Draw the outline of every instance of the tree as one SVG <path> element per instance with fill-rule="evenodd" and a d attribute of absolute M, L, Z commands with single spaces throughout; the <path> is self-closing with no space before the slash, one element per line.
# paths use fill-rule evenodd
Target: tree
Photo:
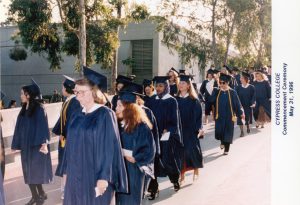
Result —
<path fill-rule="evenodd" d="M 115 68 L 114 72 L 116 73 L 116 52 L 119 46 L 118 31 L 120 26 L 124 26 L 131 20 L 138 17 L 137 12 L 141 7 L 137 5 L 129 11 L 126 15 L 122 15 L 122 7 L 127 3 L 123 0 L 112 0 L 105 3 L 103 0 L 76 0 L 72 1 L 68 0 L 12 0 L 9 10 L 9 22 L 17 25 L 19 29 L 18 36 L 25 47 L 33 52 L 47 57 L 50 63 L 50 70 L 61 69 L 60 64 L 63 60 L 61 56 L 63 53 L 74 56 L 78 59 L 76 63 L 77 71 L 81 69 L 82 65 L 90 66 L 96 63 L 100 64 L 102 69 L 108 69 Z M 54 7 L 58 7 L 61 23 L 56 23 L 52 22 L 52 11 Z M 147 12 L 146 7 L 142 7 L 141 20 Z M 130 19 L 134 13 L 134 18 Z"/>

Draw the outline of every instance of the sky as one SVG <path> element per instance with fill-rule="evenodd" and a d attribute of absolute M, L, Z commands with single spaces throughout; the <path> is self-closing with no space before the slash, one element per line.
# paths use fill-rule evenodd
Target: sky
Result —
<path fill-rule="evenodd" d="M 157 7 L 161 2 L 161 0 L 130 0 L 127 2 L 132 3 L 134 2 L 139 3 L 143 3 L 148 6 L 149 9 L 151 13 L 152 13 L 156 11 Z M 0 22 L 4 22 L 6 20 L 7 16 L 8 7 L 11 1 L 12 0 L 0 0 Z M 59 13 L 55 14 L 58 15 L 58 14 Z"/>

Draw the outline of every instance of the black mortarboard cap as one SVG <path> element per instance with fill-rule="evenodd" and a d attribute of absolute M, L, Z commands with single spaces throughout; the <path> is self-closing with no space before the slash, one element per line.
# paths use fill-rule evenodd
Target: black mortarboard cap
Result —
<path fill-rule="evenodd" d="M 75 80 L 72 78 L 68 76 L 64 75 L 63 75 L 65 79 L 65 81 L 63 83 L 64 87 L 67 88 L 74 89 L 75 87 Z"/>
<path fill-rule="evenodd" d="M 207 74 L 214 74 L 214 70 L 213 69 L 209 69 L 208 71 L 207 69 Z"/>
<path fill-rule="evenodd" d="M 166 83 L 168 81 L 169 77 L 170 76 L 155 76 L 153 79 L 154 82 L 157 83 Z"/>
<path fill-rule="evenodd" d="M 31 80 L 32 84 L 30 85 L 25 86 L 28 90 L 34 97 L 38 97 L 38 99 L 42 99 L 41 92 L 39 85 L 35 82 L 33 78 L 31 78 Z"/>
<path fill-rule="evenodd" d="M 172 67 L 169 71 L 172 71 L 178 74 L 179 76 L 179 73 L 176 69 Z"/>
<path fill-rule="evenodd" d="M 123 101 L 131 103 L 135 103 L 136 101 L 136 96 L 144 96 L 143 93 L 143 86 L 133 82 L 127 82 L 123 85 L 125 86 L 120 90 L 119 97 L 120 100 Z"/>
<path fill-rule="evenodd" d="M 191 82 L 189 81 L 193 80 L 193 76 L 191 75 L 180 75 L 179 78 L 180 76 L 180 81 Z"/>
<path fill-rule="evenodd" d="M 221 81 L 230 82 L 231 78 L 231 76 L 223 73 L 221 73 L 220 76 L 219 80 Z"/>
<path fill-rule="evenodd" d="M 144 87 L 151 86 L 153 84 L 152 80 L 144 79 L 143 81 L 143 85 Z"/>
<path fill-rule="evenodd" d="M 243 76 L 247 78 L 250 79 L 250 74 L 246 72 L 243 71 L 242 73 L 242 77 Z"/>
<path fill-rule="evenodd" d="M 86 78 L 93 83 L 98 86 L 101 91 L 103 92 L 107 92 L 107 77 L 87 67 L 83 66 L 83 73 Z"/>
<path fill-rule="evenodd" d="M 214 68 L 213 73 L 216 74 L 220 73 L 220 70 L 215 69 Z"/>
<path fill-rule="evenodd" d="M 185 75 L 186 74 L 185 71 L 186 73 L 185 69 L 180 69 L 179 72 L 180 75 Z"/>
<path fill-rule="evenodd" d="M 135 77 L 134 75 L 129 76 L 129 77 L 122 75 L 118 75 L 116 81 L 118 83 L 125 83 L 129 81 L 130 82 L 132 82 Z"/>

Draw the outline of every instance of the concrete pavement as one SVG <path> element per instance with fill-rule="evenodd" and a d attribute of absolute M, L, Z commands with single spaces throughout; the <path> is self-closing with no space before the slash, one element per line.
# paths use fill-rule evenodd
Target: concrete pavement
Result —
<path fill-rule="evenodd" d="M 213 122 L 205 126 L 206 132 L 205 138 L 201 141 L 204 157 L 204 168 L 200 170 L 200 174 L 198 180 L 193 183 L 192 176 L 192 172 L 187 173 L 186 181 L 179 192 L 175 193 L 172 185 L 167 178 L 160 178 L 160 196 L 154 201 L 143 200 L 143 205 L 149 205 L 153 204 L 162 205 L 252 205 L 270 205 L 271 177 L 271 125 L 267 124 L 264 129 L 257 129 L 253 126 L 250 134 L 242 138 L 239 138 L 239 130 L 237 126 L 235 129 L 235 139 L 230 149 L 229 155 L 223 156 L 219 146 L 220 143 L 214 139 L 214 131 Z M 5 188 L 6 204 L 17 205 L 25 204 L 30 198 L 30 192 L 28 187 L 24 183 L 19 158 L 16 163 L 8 165 L 6 169 Z M 62 204 L 60 198 L 60 181 L 56 176 L 52 184 L 44 186 L 49 198 L 44 205 L 57 205 Z M 54 171 L 57 163 L 57 155 L 55 151 L 52 153 L 53 167 Z"/>

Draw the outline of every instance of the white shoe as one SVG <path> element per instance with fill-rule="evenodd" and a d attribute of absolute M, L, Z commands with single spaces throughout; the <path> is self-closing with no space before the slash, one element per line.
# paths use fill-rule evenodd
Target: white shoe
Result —
<path fill-rule="evenodd" d="M 61 200 L 64 200 L 64 192 L 61 192 Z"/>

